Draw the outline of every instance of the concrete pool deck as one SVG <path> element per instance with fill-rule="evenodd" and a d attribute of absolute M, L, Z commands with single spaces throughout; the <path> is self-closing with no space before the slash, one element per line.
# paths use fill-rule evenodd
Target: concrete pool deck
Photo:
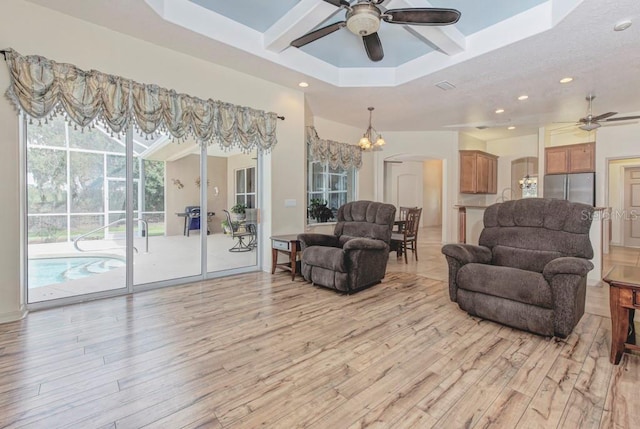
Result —
<path fill-rule="evenodd" d="M 140 252 L 134 254 L 134 285 L 139 285 L 180 278 L 200 275 L 200 237 L 198 233 L 193 233 L 188 237 L 180 235 L 172 236 L 149 236 L 149 253 L 144 253 L 145 238 L 134 238 L 134 245 Z M 125 288 L 126 268 L 111 269 L 110 271 L 51 285 L 28 289 L 28 302 L 32 303 L 96 292 Z M 51 257 L 76 257 L 103 256 L 125 258 L 124 240 L 89 240 L 81 242 L 81 247 L 86 252 L 78 252 L 70 242 L 37 244 L 29 244 L 28 249 L 28 259 Z M 234 253 L 228 251 L 235 243 L 231 236 L 219 233 L 215 233 L 207 236 L 207 268 L 209 273 L 257 265 L 257 251 Z"/>

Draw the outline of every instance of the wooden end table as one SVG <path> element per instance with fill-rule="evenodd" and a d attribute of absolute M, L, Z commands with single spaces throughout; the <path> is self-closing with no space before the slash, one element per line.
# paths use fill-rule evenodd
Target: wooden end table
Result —
<path fill-rule="evenodd" d="M 610 285 L 610 306 L 612 325 L 612 339 L 610 360 L 612 364 L 618 364 L 625 350 L 631 350 L 640 351 L 640 347 L 635 345 L 635 332 L 633 320 L 635 309 L 640 309 L 640 268 L 631 266 L 614 266 L 605 276 L 602 280 Z"/>
<path fill-rule="evenodd" d="M 288 235 L 270 236 L 272 247 L 272 269 L 271 273 L 274 274 L 276 267 L 291 271 L 292 280 L 295 280 L 295 276 L 297 271 L 297 264 L 298 266 L 297 256 L 300 249 L 300 242 L 297 237 L 297 234 L 292 234 Z M 278 263 L 277 260 L 279 251 L 287 255 L 289 259 L 289 261 L 285 263 Z"/>

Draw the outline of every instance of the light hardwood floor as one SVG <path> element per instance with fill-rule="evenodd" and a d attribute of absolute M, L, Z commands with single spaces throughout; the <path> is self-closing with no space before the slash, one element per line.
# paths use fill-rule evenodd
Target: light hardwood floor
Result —
<path fill-rule="evenodd" d="M 610 320 L 590 310 L 567 340 L 540 337 L 469 316 L 448 299 L 446 280 L 447 270 L 436 229 L 423 229 L 419 247 L 420 261 L 407 264 L 390 255 L 388 274 L 383 283 L 349 297 L 307 284 L 299 278 L 292 282 L 288 273 L 255 273 L 37 312 L 22 321 L 0 326 L 0 427 L 61 428 L 296 428 L 516 428 L 634 428 L 640 421 L 640 356 L 625 354 L 619 367 L 609 364 Z M 589 293 L 589 309 L 603 306 L 595 302 L 603 292 L 595 289 Z"/>

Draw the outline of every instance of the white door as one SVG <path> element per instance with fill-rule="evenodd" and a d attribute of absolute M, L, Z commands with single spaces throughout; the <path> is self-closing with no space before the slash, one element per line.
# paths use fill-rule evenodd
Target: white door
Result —
<path fill-rule="evenodd" d="M 624 193 L 624 202 L 625 212 L 623 217 L 624 225 L 624 245 L 632 247 L 640 247 L 640 168 L 635 167 L 633 168 L 625 168 Z"/>
<path fill-rule="evenodd" d="M 397 207 L 423 207 L 423 171 L 422 162 L 406 161 L 401 163 L 387 163 L 385 170 L 385 202 L 391 203 Z"/>

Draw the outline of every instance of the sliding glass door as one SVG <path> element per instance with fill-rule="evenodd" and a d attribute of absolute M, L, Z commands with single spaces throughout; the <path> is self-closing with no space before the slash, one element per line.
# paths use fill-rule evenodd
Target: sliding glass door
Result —
<path fill-rule="evenodd" d="M 126 156 L 125 142 L 97 129 L 79 131 L 59 118 L 42 125 L 30 123 L 26 127 L 26 158 L 27 292 L 28 304 L 126 288 L 126 226 L 124 220 L 126 205 L 124 194 L 126 183 L 124 168 Z"/>
<path fill-rule="evenodd" d="M 29 305 L 53 301 L 68 303 L 95 294 L 103 296 L 135 291 L 135 289 L 169 285 L 258 269 L 259 226 L 258 205 L 259 196 L 257 155 L 219 149 L 211 146 L 205 149 L 193 141 L 174 143 L 168 135 L 140 136 L 132 132 L 126 137 L 112 135 L 98 126 L 80 131 L 58 118 L 46 124 L 26 124 L 26 199 L 27 271 L 26 288 Z"/>
<path fill-rule="evenodd" d="M 207 272 L 214 276 L 222 272 L 239 272 L 257 268 L 259 248 L 259 223 L 257 171 L 258 171 L 257 152 L 245 154 L 238 151 L 221 152 L 215 148 L 208 148 L 207 153 L 207 174 L 210 184 L 206 194 L 207 202 L 211 214 L 207 244 Z"/>

